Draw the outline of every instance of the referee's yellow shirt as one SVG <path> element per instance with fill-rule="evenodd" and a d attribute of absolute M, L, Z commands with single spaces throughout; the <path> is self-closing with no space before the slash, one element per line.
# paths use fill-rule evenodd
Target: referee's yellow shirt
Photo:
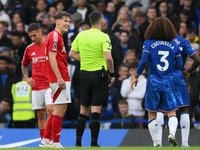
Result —
<path fill-rule="evenodd" d="M 101 70 L 103 65 L 105 66 L 105 70 L 107 70 L 106 60 L 104 52 L 108 51 L 110 53 L 112 48 L 110 39 L 108 35 L 104 33 L 97 29 L 91 28 L 91 29 L 80 32 L 75 39 L 72 44 L 72 46 L 71 50 L 75 51 L 80 53 L 81 61 L 81 66 L 80 70 L 90 71 L 94 71 Z"/>

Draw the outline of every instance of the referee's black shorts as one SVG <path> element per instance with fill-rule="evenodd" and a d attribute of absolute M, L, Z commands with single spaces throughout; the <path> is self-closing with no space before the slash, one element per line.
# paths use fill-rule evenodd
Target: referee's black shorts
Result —
<path fill-rule="evenodd" d="M 96 71 L 82 71 L 84 70 L 80 71 L 80 105 L 87 106 L 91 106 L 89 105 L 95 106 L 99 106 L 104 105 L 102 106 L 107 106 L 108 98 L 108 74 L 107 72 L 102 72 L 102 70 Z M 103 77 L 102 74 L 103 73 Z"/>

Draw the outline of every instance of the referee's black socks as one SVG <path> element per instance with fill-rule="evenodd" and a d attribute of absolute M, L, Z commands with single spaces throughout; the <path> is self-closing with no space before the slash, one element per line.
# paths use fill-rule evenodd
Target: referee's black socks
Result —
<path fill-rule="evenodd" d="M 91 146 L 98 146 L 97 141 L 98 141 L 98 137 L 100 128 L 100 113 L 92 113 L 91 126 L 90 125 L 91 131 Z"/>
<path fill-rule="evenodd" d="M 76 146 L 81 146 L 81 141 L 84 130 L 85 129 L 86 121 L 88 118 L 89 117 L 82 114 L 80 114 L 78 118 L 76 129 Z"/>

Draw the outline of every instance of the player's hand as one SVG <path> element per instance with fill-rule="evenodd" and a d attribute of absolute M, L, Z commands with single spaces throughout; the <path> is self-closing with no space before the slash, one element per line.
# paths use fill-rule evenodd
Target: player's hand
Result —
<path fill-rule="evenodd" d="M 66 90 L 66 85 L 64 80 L 62 79 L 64 78 L 58 78 L 57 81 L 58 84 L 60 89 L 65 90 Z"/>
<path fill-rule="evenodd" d="M 32 87 L 35 85 L 35 80 L 32 79 L 32 77 L 30 78 L 26 78 L 26 81 L 29 86 Z"/>
<path fill-rule="evenodd" d="M 190 75 L 191 74 L 185 71 L 182 71 L 186 80 L 187 80 Z"/>
<path fill-rule="evenodd" d="M 108 86 L 109 87 L 112 85 L 115 80 L 115 77 L 109 77 Z"/>
<path fill-rule="evenodd" d="M 136 88 L 138 81 L 138 79 L 137 78 L 133 78 L 133 80 L 131 82 L 131 87 L 133 91 L 134 89 L 133 90 L 133 85 L 134 83 Z"/>

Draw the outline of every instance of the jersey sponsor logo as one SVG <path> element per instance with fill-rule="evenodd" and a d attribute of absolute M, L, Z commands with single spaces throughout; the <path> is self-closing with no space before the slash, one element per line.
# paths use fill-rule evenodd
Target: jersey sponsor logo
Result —
<path fill-rule="evenodd" d="M 32 60 L 33 63 L 42 62 L 46 62 L 44 61 L 48 60 L 48 56 L 40 56 L 38 57 L 33 57 Z"/>
<path fill-rule="evenodd" d="M 37 54 L 34 52 L 30 55 L 33 56 Z"/>

